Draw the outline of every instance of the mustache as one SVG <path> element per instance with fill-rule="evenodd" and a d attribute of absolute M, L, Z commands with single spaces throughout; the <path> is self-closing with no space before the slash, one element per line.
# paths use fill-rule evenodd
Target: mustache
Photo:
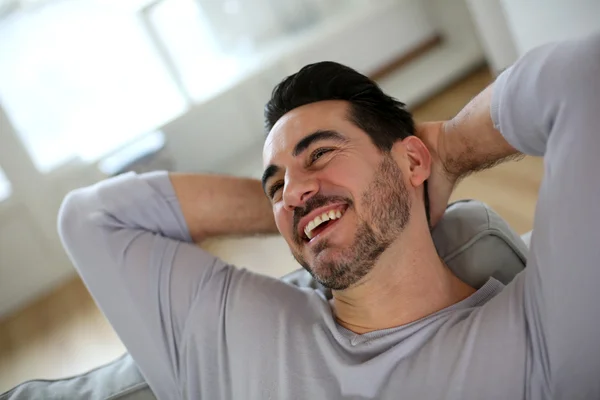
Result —
<path fill-rule="evenodd" d="M 304 217 L 316 209 L 333 203 L 338 203 L 342 202 L 352 206 L 352 200 L 348 198 L 340 196 L 326 196 L 317 193 L 308 200 L 303 207 L 299 207 L 295 208 L 293 216 L 293 232 L 294 238 L 297 243 L 302 243 L 303 240 L 298 231 L 299 222 Z"/>

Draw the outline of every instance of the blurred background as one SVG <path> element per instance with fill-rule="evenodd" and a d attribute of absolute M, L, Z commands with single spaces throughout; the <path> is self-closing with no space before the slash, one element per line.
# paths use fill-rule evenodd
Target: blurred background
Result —
<path fill-rule="evenodd" d="M 108 362 L 126 351 L 90 298 L 62 249 L 56 231 L 56 213 L 67 191 L 128 170 L 206 171 L 258 177 L 261 172 L 261 149 L 264 138 L 262 110 L 275 83 L 310 62 L 329 60 L 342 62 L 376 79 L 386 92 L 407 103 L 417 120 L 449 119 L 500 72 L 531 48 L 550 41 L 575 37 L 600 29 L 600 2 L 596 0 L 377 0 L 0 0 L 0 393 L 26 379 L 65 377 Z M 478 198 L 490 204 L 521 234 L 531 230 L 537 192 L 544 169 L 541 159 L 528 158 L 467 178 L 456 191 L 455 198 Z M 297 267 L 280 238 L 269 238 L 269 256 L 264 243 L 256 238 L 238 242 L 216 241 L 204 245 L 229 260 L 278 277 Z"/>

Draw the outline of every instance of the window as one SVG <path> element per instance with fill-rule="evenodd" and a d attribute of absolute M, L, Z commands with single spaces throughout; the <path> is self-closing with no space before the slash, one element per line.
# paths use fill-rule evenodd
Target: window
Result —
<path fill-rule="evenodd" d="M 173 120 L 188 110 L 191 102 L 207 99 L 234 83 L 282 38 L 288 38 L 328 18 L 360 0 L 219 0 L 0 0 L 0 24 L 0 101 L 37 168 L 42 172 L 48 172 L 75 157 L 87 162 L 95 162 L 125 145 Z"/>
<path fill-rule="evenodd" d="M 274 52 L 285 52 L 287 45 L 285 40 L 311 28 L 323 21 L 360 4 L 360 0 L 254 0 L 250 1 L 234 0 L 163 0 L 155 3 L 145 11 L 144 15 L 160 46 L 162 46 L 185 90 L 194 101 L 203 101 L 229 86 L 259 63 L 263 55 L 268 56 Z"/>
<path fill-rule="evenodd" d="M 159 2 L 145 12 L 144 17 L 148 22 L 149 31 L 153 33 L 159 46 L 163 48 L 181 85 L 190 98 L 199 101 L 209 98 L 232 81 L 243 69 L 242 61 L 239 54 L 245 45 L 247 51 L 251 51 L 249 37 L 228 40 L 225 49 L 221 44 L 211 25 L 206 13 L 202 8 L 198 6 L 197 0 L 172 0 Z M 235 13 L 237 9 L 234 5 L 238 3 L 234 1 L 214 2 L 214 5 L 223 7 L 231 13 Z"/>
<path fill-rule="evenodd" d="M 0 20 L 0 100 L 38 169 L 44 173 L 77 156 L 86 161 L 93 161 L 137 137 L 175 118 L 186 110 L 187 102 L 149 38 L 138 14 L 139 2 L 124 1 L 74 0 L 46 1 L 14 12 Z"/>
<path fill-rule="evenodd" d="M 0 167 L 0 202 L 1 202 L 9 198 L 12 193 L 12 187 L 10 182 L 6 176 L 5 176 L 4 172 Z"/>

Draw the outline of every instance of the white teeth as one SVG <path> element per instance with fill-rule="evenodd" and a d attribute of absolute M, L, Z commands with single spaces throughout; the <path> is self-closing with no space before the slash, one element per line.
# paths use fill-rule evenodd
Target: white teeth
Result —
<path fill-rule="evenodd" d="M 331 220 L 339 219 L 343 215 L 342 211 L 338 210 L 330 210 L 329 212 L 325 212 L 318 216 L 308 223 L 304 229 L 304 233 L 308 239 L 312 239 L 314 236 L 312 231 L 322 223 Z"/>

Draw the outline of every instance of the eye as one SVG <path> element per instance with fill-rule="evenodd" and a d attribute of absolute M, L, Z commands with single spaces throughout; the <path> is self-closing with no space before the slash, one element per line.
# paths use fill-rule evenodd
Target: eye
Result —
<path fill-rule="evenodd" d="M 315 162 L 321 157 L 326 154 L 334 150 L 331 148 L 320 148 L 318 149 L 317 149 L 310 155 L 309 164 L 311 164 Z"/>
<path fill-rule="evenodd" d="M 270 187 L 268 194 L 270 199 L 274 199 L 274 197 L 279 190 L 283 188 L 283 183 L 284 182 L 280 181 L 275 183 Z"/>

